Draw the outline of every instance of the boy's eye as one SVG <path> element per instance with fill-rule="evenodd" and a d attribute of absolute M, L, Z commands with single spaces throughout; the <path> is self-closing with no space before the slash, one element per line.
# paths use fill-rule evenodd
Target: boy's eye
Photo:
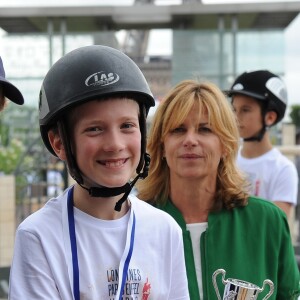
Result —
<path fill-rule="evenodd" d="M 98 127 L 90 127 L 85 130 L 88 132 L 101 132 L 102 130 L 102 128 Z"/>
<path fill-rule="evenodd" d="M 124 123 L 122 126 L 122 128 L 127 129 L 131 129 L 129 128 L 135 127 L 134 124 L 130 123 Z"/>
<path fill-rule="evenodd" d="M 248 107 L 244 107 L 240 109 L 240 112 L 250 112 L 251 110 L 252 109 Z"/>

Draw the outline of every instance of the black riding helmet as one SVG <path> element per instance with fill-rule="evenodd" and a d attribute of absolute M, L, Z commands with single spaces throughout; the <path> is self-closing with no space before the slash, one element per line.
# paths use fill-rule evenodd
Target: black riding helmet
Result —
<path fill-rule="evenodd" d="M 40 93 L 39 106 L 39 118 L 40 130 L 43 142 L 49 151 L 54 155 L 56 155 L 50 144 L 48 137 L 48 132 L 52 127 L 57 127 L 60 133 L 67 155 L 67 164 L 70 174 L 78 184 L 89 191 L 90 195 L 94 196 L 107 197 L 114 196 L 125 193 L 122 202 L 126 199 L 137 179 L 146 177 L 150 160 L 146 152 L 146 118 L 151 106 L 154 106 L 155 102 L 152 94 L 143 74 L 136 64 L 126 55 L 118 50 L 110 47 L 98 45 L 82 47 L 72 51 L 61 58 L 53 65 L 46 75 L 43 82 Z M 138 102 L 140 109 L 140 126 L 142 139 L 141 144 L 141 156 L 139 164 L 136 171 L 138 175 L 131 183 L 128 183 L 122 187 L 113 188 L 101 187 L 85 187 L 83 178 L 71 148 L 69 129 L 64 116 L 69 109 L 85 102 L 96 99 L 100 99 L 115 96 L 121 96 L 129 97 Z"/>
<path fill-rule="evenodd" d="M 256 71 L 250 72 L 245 72 L 237 77 L 230 90 L 224 92 L 230 97 L 239 94 L 249 96 L 255 99 L 260 102 L 262 109 L 263 127 L 258 135 L 256 136 L 244 139 L 244 141 L 260 141 L 265 133 L 267 127 L 264 122 L 265 114 L 269 111 L 275 111 L 277 115 L 277 119 L 271 126 L 275 125 L 283 119 L 286 110 L 287 104 L 287 91 L 284 83 L 280 77 L 266 70 L 260 70 Z"/>

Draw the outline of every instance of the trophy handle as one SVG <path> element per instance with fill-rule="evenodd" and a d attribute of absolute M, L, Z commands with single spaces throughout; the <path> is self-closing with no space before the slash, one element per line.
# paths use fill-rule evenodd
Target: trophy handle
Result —
<path fill-rule="evenodd" d="M 220 295 L 216 280 L 217 275 L 220 273 L 222 273 L 222 283 L 225 284 L 227 283 L 224 279 L 226 272 L 224 269 L 219 269 L 215 271 L 212 276 L 213 278 L 213 282 L 214 288 L 216 292 L 218 300 L 222 300 L 221 296 Z"/>
<path fill-rule="evenodd" d="M 269 293 L 262 299 L 265 300 L 267 299 L 273 294 L 274 290 L 274 285 L 272 281 L 268 279 L 264 280 L 263 284 L 263 288 L 260 290 L 263 291 L 266 284 L 268 284 L 270 288 L 270 289 Z"/>

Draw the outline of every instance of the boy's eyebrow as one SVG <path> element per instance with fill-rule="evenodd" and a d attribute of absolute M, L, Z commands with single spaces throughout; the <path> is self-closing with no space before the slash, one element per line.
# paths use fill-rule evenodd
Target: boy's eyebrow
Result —
<path fill-rule="evenodd" d="M 82 124 L 97 123 L 106 123 L 107 121 L 98 118 L 88 119 L 84 118 L 86 119 L 79 119 L 79 120 Z M 119 120 L 123 122 L 126 121 L 133 121 L 131 120 L 138 121 L 139 119 L 139 117 L 137 116 L 122 116 L 124 117 L 120 117 Z M 110 124 L 110 121 L 109 122 Z"/>

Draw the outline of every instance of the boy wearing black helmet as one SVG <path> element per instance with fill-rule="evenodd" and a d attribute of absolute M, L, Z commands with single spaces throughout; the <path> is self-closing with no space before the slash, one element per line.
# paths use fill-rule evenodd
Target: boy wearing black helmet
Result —
<path fill-rule="evenodd" d="M 232 105 L 238 121 L 240 135 L 243 140 L 242 148 L 240 149 L 237 162 L 240 168 L 248 175 L 252 188 L 252 194 L 272 201 L 281 208 L 289 218 L 291 212 L 291 208 L 296 205 L 298 181 L 297 171 L 293 163 L 287 158 L 281 154 L 279 150 L 273 147 L 269 135 L 268 128 L 276 124 L 282 120 L 284 116 L 287 104 L 287 91 L 283 81 L 280 77 L 266 70 L 260 70 L 241 74 L 235 81 L 227 94 L 232 97 Z"/>
<path fill-rule="evenodd" d="M 134 62 L 124 54 L 113 48 L 98 45 L 79 48 L 69 53 L 54 64 L 45 77 L 40 94 L 40 128 L 43 141 L 50 152 L 66 162 L 70 174 L 77 183 L 55 199 L 50 199 L 43 208 L 26 219 L 17 230 L 14 256 L 11 270 L 9 294 L 11 299 L 178 299 L 189 299 L 187 285 L 181 231 L 172 218 L 133 196 L 129 194 L 137 179 L 146 177 L 149 165 L 149 157 L 146 153 L 146 117 L 150 107 L 154 105 L 154 100 L 144 76 Z"/>
<path fill-rule="evenodd" d="M 7 80 L 5 76 L 5 72 L 3 64 L 1 57 L 0 58 L 0 112 L 3 110 L 6 102 L 6 98 L 12 101 L 17 104 L 21 105 L 25 102 L 21 93 L 12 83 Z"/>

